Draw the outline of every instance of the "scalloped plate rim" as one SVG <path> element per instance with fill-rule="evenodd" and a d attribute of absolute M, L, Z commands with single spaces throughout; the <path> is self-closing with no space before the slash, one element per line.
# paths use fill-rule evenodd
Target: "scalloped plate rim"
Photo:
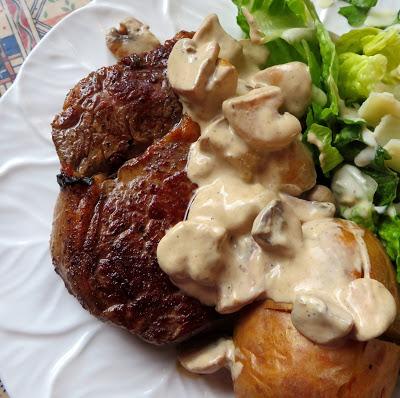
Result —
<path fill-rule="evenodd" d="M 84 312 L 75 301 L 75 299 L 69 297 L 66 307 L 74 311 L 82 312 L 82 317 L 78 320 L 82 323 L 77 326 L 71 325 L 71 331 L 68 331 L 72 343 L 68 345 L 69 349 L 55 362 L 53 367 L 49 369 L 40 369 L 40 360 L 37 364 L 37 369 L 32 368 L 26 369 L 22 364 L 20 368 L 21 373 L 32 373 L 45 378 L 59 366 L 65 374 L 69 374 L 71 361 L 76 360 L 79 362 L 86 354 L 86 343 L 98 339 L 102 339 L 106 342 L 110 341 L 110 334 L 114 339 L 116 335 L 121 341 L 121 345 L 118 349 L 123 348 L 125 343 L 134 346 L 138 356 L 142 355 L 147 358 L 154 355 L 154 362 L 166 363 L 169 365 L 168 369 L 162 369 L 163 372 L 160 371 L 161 378 L 159 384 L 146 382 L 140 379 L 143 384 L 143 388 L 135 392 L 130 389 L 126 389 L 122 391 L 112 390 L 110 395 L 110 391 L 106 394 L 105 390 L 99 392 L 116 398 L 126 398 L 136 392 L 137 396 L 159 396 L 161 390 L 165 396 L 187 396 L 187 389 L 194 389 L 192 395 L 212 397 L 211 396 L 225 397 L 231 396 L 230 392 L 226 390 L 225 385 L 221 386 L 219 380 L 211 378 L 207 381 L 197 379 L 192 383 L 189 378 L 181 377 L 174 369 L 174 365 L 167 362 L 172 358 L 171 353 L 167 350 L 163 349 L 159 350 L 147 347 L 142 343 L 136 341 L 133 343 L 125 333 L 108 326 L 96 320 Z M 96 7 L 103 7 L 118 8 L 117 5 L 126 5 L 126 0 L 93 0 L 92 2 L 81 8 L 73 12 L 60 21 L 41 41 L 32 51 L 28 56 L 23 64 L 15 81 L 10 88 L 0 99 L 0 112 L 8 107 L 15 109 L 17 114 L 24 116 L 23 110 L 20 109 L 19 87 L 23 84 L 21 82 L 30 77 L 26 73 L 32 60 L 35 60 L 37 53 L 51 41 L 52 37 L 56 35 L 58 31 L 69 25 L 79 14 L 88 12 L 92 8 L 96 13 Z M 66 297 L 65 292 L 61 286 L 61 281 L 57 280 L 55 288 L 62 299 Z M 47 396 L 67 397 L 69 395 L 64 395 L 65 390 L 52 392 L 50 389 Z M 29 379 L 29 381 L 32 393 L 31 397 L 44 398 L 36 394 L 33 379 Z M 4 167 L 8 165 L 7 161 L 3 163 L 0 160 L 0 188 L 2 185 L 2 169 L 4 172 Z M 7 246 L 3 243 L 7 240 L 2 240 L 1 229 L 0 230 L 0 250 L 6 250 Z M 85 386 L 81 386 L 80 396 L 91 396 L 89 397 L 99 396 L 96 394 L 84 395 L 83 391 Z M 175 1 L 180 0 L 159 0 L 165 5 L 169 5 Z M 38 164 L 42 161 L 55 162 L 52 158 L 41 159 L 37 158 Z M 14 369 L 18 362 L 23 362 L 23 358 L 16 357 L 14 360 Z M 196 4 L 197 0 L 186 0 L 182 4 Z M 165 390 L 165 386 L 170 384 L 171 382 L 174 389 L 171 394 L 171 390 Z M 23 245 L 27 243 L 23 241 L 15 241 L 14 246 Z M 86 327 L 86 323 L 91 325 L 93 329 L 87 329 L 80 331 L 80 328 Z M 135 365 L 136 373 L 141 377 L 140 366 Z M 12 395 L 11 391 L 11 398 L 26 398 L 21 395 Z M 1 259 L 1 264 L 6 264 L 6 260 L 12 255 Z M 24 253 L 21 248 L 21 251 L 17 251 L 18 256 L 23 257 Z M 14 127 L 14 131 L 18 131 L 18 125 L 10 127 L 10 132 Z M 56 278 L 46 272 L 46 277 L 49 276 L 55 282 Z M 9 122 L 13 124 L 12 117 L 16 115 L 9 115 Z M 33 350 L 32 347 L 27 345 L 24 350 Z M 45 383 L 41 380 L 37 380 L 37 385 L 38 389 L 40 383 Z M 125 360 L 123 357 L 125 353 L 121 350 L 121 360 Z M 385 3 L 390 3 L 397 0 L 386 0 Z M 13 185 L 7 185 L 6 181 L 6 188 L 11 189 Z M 36 182 L 39 183 L 42 174 L 37 178 Z M 2 373 L 2 365 L 0 362 L 0 377 Z M 25 120 L 21 120 L 20 126 L 24 125 Z M 45 166 L 46 172 L 50 172 L 49 167 Z M 2 381 L 7 387 L 7 379 Z M 20 174 L 16 173 L 17 178 L 21 178 Z M 3 327 L 2 333 L 5 335 L 5 328 Z M 48 247 L 47 250 L 44 256 L 48 256 Z M 28 284 L 26 290 L 32 286 Z M 0 349 L 0 358 L 2 358 L 2 353 Z M 0 156 L 3 150 L 0 147 Z M 343 30 L 343 22 L 342 24 L 340 30 Z M 74 330 L 76 330 L 80 332 L 75 334 Z M 44 254 L 39 253 L 39 258 Z M 210 4 L 213 0 L 207 0 Z M 400 398 L 400 392 L 396 395 Z M 6 134 L 3 130 L 1 134 Z M 33 254 L 33 249 L 29 253 Z M 150 379 L 145 374 L 145 378 Z M 49 195 L 54 193 L 52 190 Z M 24 134 L 27 133 L 24 128 Z M 0 195 L 3 193 L 0 189 Z M 2 328 L 0 321 L 0 330 Z M 14 378 L 19 379 L 16 375 Z M 7 130 L 7 122 L 5 130 Z M 149 0 L 149 5 L 152 3 Z M 39 214 L 38 219 L 41 219 Z M 9 167 L 16 167 L 12 165 Z M 226 2 L 229 0 L 223 0 Z"/>

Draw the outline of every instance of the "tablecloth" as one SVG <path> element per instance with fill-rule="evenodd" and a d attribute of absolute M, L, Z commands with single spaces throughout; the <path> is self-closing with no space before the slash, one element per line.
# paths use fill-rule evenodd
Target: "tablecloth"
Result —
<path fill-rule="evenodd" d="M 32 49 L 49 30 L 61 19 L 74 10 L 81 7 L 91 0 L 0 0 L 0 96 L 3 95 L 15 79 L 24 60 Z M 0 379 L 0 398 L 9 398 L 5 389 Z M 1 363 L 0 365 L 0 377 L 1 375 Z"/>
<path fill-rule="evenodd" d="M 88 3 L 89 0 L 0 0 L 0 97 L 10 87 L 18 72 L 24 60 L 31 50 L 50 29 L 60 20 L 70 12 Z"/>

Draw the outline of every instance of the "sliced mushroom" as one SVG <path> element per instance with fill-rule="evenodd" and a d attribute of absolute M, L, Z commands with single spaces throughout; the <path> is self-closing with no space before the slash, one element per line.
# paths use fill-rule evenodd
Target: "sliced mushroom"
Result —
<path fill-rule="evenodd" d="M 281 89 L 273 86 L 266 86 L 266 87 L 255 89 L 244 95 L 226 100 L 223 104 L 223 113 L 226 118 L 233 129 L 250 147 L 257 151 L 270 151 L 283 149 L 289 145 L 301 132 L 301 125 L 298 119 L 289 113 L 281 114 L 279 111 L 284 101 Z"/>
<path fill-rule="evenodd" d="M 204 374 L 210 374 L 215 372 L 222 368 L 227 367 L 227 368 L 231 367 L 235 360 L 235 347 L 232 340 L 233 339 L 221 338 L 216 341 L 204 344 L 198 347 L 193 348 L 180 354 L 178 358 L 182 366 L 189 371 L 193 373 Z"/>
<path fill-rule="evenodd" d="M 117 59 L 121 59 L 134 53 L 139 54 L 153 50 L 161 44 L 153 33 L 149 30 L 149 26 L 146 25 L 134 18 L 127 18 L 121 22 L 119 28 L 111 28 L 106 35 L 106 42 L 107 46 Z"/>
<path fill-rule="evenodd" d="M 311 340 L 319 344 L 328 344 L 333 343 L 349 334 L 352 329 L 354 324 L 352 316 L 346 309 L 332 301 L 308 294 L 297 295 L 293 304 L 293 309 L 291 313 L 291 319 L 293 324 L 299 332 Z"/>
<path fill-rule="evenodd" d="M 290 255 L 294 254 L 297 245 L 301 244 L 302 240 L 302 230 L 300 221 L 291 208 L 281 200 L 273 200 L 260 212 L 254 221 L 251 233 L 254 240 L 264 249 L 286 255 Z"/>
<path fill-rule="evenodd" d="M 256 87 L 262 87 L 266 85 L 273 85 L 281 88 L 283 94 L 284 100 L 283 106 L 284 110 L 289 112 L 297 117 L 301 117 L 307 109 L 311 101 L 312 89 L 312 82 L 308 67 L 304 63 L 298 62 L 292 62 L 284 64 L 270 67 L 259 72 L 254 76 L 253 81 Z"/>
<path fill-rule="evenodd" d="M 342 302 L 353 316 L 355 325 L 355 338 L 359 341 L 367 341 L 377 337 L 384 333 L 393 322 L 396 316 L 396 303 L 393 296 L 390 292 L 383 284 L 376 280 L 368 278 L 360 278 L 352 281 L 342 292 L 340 298 Z"/>
<path fill-rule="evenodd" d="M 335 198 L 333 193 L 328 187 L 321 185 L 316 185 L 316 186 L 305 194 L 305 198 L 310 201 L 317 202 L 328 202 L 334 204 L 335 204 Z"/>
<path fill-rule="evenodd" d="M 250 150 L 246 144 L 238 135 L 233 132 L 225 118 L 221 117 L 207 127 L 203 132 L 201 137 L 198 142 L 202 150 L 208 153 L 214 153 L 231 164 L 245 181 L 251 181 L 254 173 L 261 160 L 259 155 Z"/>
<path fill-rule="evenodd" d="M 205 19 L 192 39 L 199 44 L 205 44 L 215 40 L 220 48 L 220 52 L 219 57 L 228 61 L 233 65 L 238 66 L 241 64 L 243 56 L 243 49 L 240 43 L 231 36 L 227 34 L 220 24 L 219 20 L 216 14 L 211 14 Z"/>
<path fill-rule="evenodd" d="M 203 43 L 199 43 L 192 39 L 182 39 L 175 44 L 168 61 L 168 77 L 172 87 L 181 97 L 185 101 L 193 116 L 197 119 L 210 119 L 219 112 L 222 102 L 235 94 L 238 80 L 238 75 L 234 66 L 227 61 L 219 58 L 220 48 L 219 44 L 215 41 Z"/>
<path fill-rule="evenodd" d="M 242 139 L 232 132 L 226 119 L 222 117 L 212 122 L 204 131 L 199 141 L 202 149 L 206 151 L 210 151 L 210 149 L 221 154 L 225 158 L 241 158 L 249 151 L 248 147 Z"/>
<path fill-rule="evenodd" d="M 302 223 L 314 220 L 326 218 L 331 218 L 334 216 L 336 209 L 334 204 L 330 202 L 326 202 L 312 201 L 300 199 L 290 195 L 284 194 L 280 194 L 281 198 L 284 202 L 290 206 Z"/>

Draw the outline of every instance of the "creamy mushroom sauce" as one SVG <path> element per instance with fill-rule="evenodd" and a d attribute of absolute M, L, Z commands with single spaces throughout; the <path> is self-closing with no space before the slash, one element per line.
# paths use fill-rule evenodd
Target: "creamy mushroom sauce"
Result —
<path fill-rule="evenodd" d="M 381 335 L 394 320 L 396 313 L 395 299 L 382 284 L 369 278 L 369 258 L 361 230 L 350 222 L 334 220 L 335 206 L 330 202 L 332 195 L 327 188 L 314 188 L 310 195 L 316 201 L 308 201 L 295 197 L 315 187 L 315 170 L 309 153 L 300 141 L 301 125 L 297 118 L 305 113 L 311 98 L 311 79 L 306 65 L 296 62 L 260 70 L 267 57 L 264 47 L 245 41 L 236 41 L 223 30 L 216 15 L 207 17 L 192 39 L 182 39 L 175 45 L 168 62 L 168 78 L 188 114 L 201 125 L 201 137 L 191 148 L 187 165 L 187 175 L 198 187 L 184 220 L 168 231 L 159 244 L 157 254 L 160 266 L 183 291 L 222 313 L 231 313 L 257 299 L 269 298 L 277 302 L 292 303 L 292 323 L 304 335 L 317 343 L 329 344 L 347 336 L 363 341 Z M 211 345 L 208 358 L 211 363 L 226 363 L 226 342 L 220 348 Z M 287 178 L 288 169 L 292 171 L 292 179 Z M 191 370 L 199 373 L 198 364 Z M 295 170 L 297 164 L 305 166 Z"/>

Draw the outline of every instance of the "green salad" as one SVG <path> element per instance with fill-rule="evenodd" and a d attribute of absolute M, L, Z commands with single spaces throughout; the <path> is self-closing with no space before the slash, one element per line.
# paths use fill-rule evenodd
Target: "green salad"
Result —
<path fill-rule="evenodd" d="M 304 122 L 303 140 L 312 151 L 317 168 L 319 183 L 330 186 L 336 198 L 339 215 L 371 230 L 380 238 L 390 257 L 397 266 L 397 279 L 400 284 L 400 187 L 399 183 L 400 169 L 400 25 L 394 24 L 384 28 L 369 27 L 354 29 L 339 37 L 327 31 L 317 14 L 311 0 L 232 0 L 238 8 L 237 22 L 247 37 L 252 37 L 256 25 L 258 42 L 267 46 L 270 53 L 266 67 L 293 61 L 301 61 L 308 64 L 313 84 L 313 98 Z M 356 18 L 358 13 L 363 13 L 357 21 L 347 18 L 352 25 L 362 23 L 370 7 L 375 5 L 376 1 L 353 1 L 341 15 L 347 14 Z M 252 26 L 247 22 L 251 16 Z"/>

